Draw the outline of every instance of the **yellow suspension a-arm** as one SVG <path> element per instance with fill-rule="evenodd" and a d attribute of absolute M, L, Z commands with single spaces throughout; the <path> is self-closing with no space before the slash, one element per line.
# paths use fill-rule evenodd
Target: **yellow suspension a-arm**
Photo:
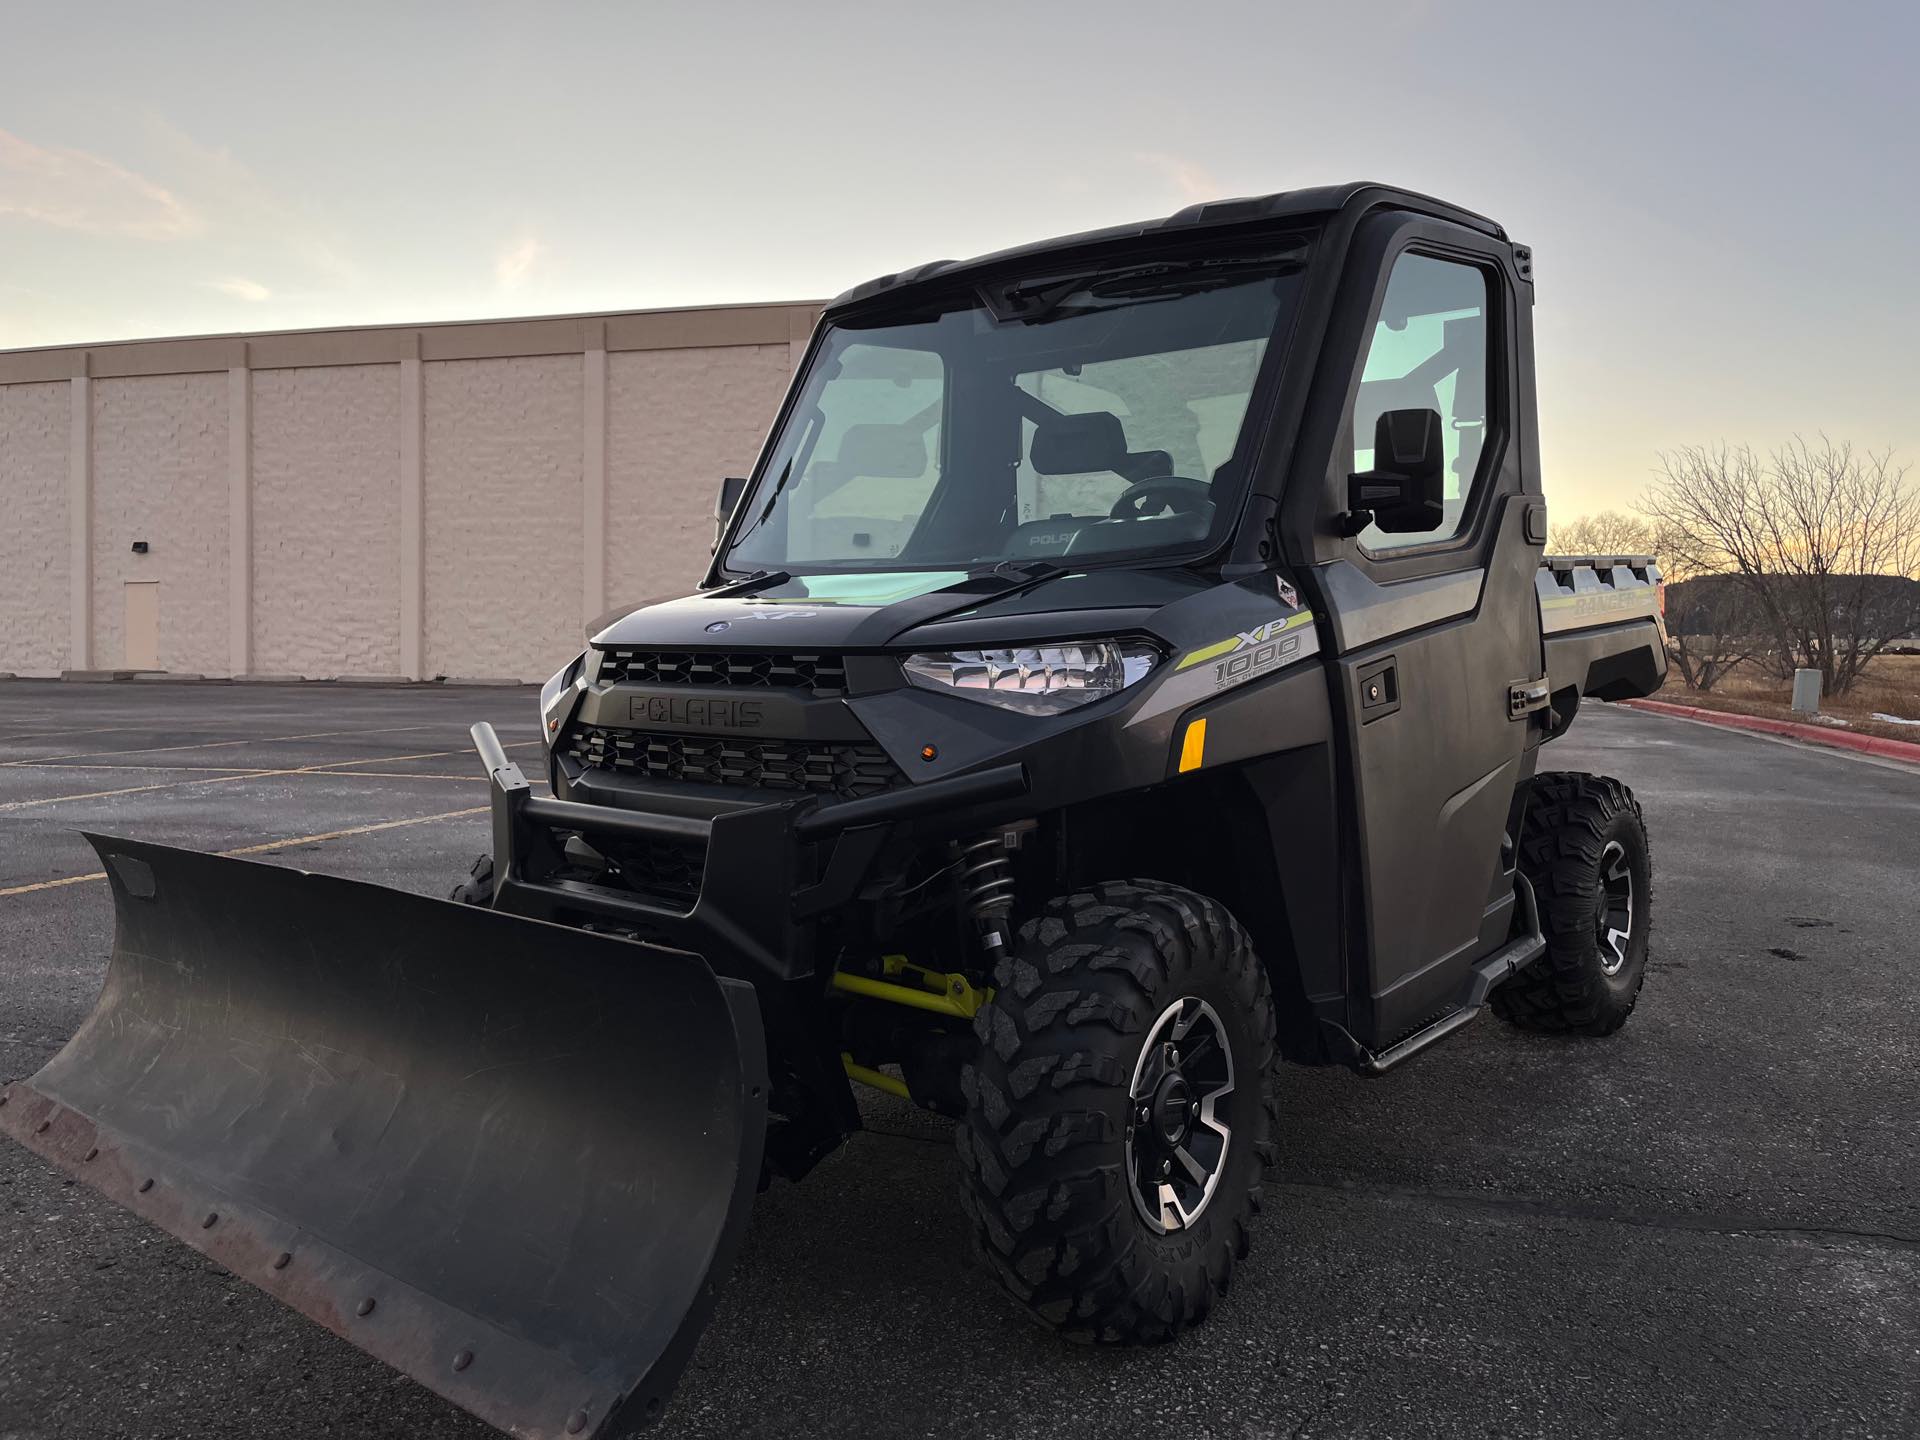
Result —
<path fill-rule="evenodd" d="M 905 1100 L 912 1101 L 912 1096 L 904 1080 L 897 1078 L 882 1071 L 857 1064 L 850 1053 L 842 1052 L 843 1068 L 849 1079 Z"/>
<path fill-rule="evenodd" d="M 971 1020 L 990 993 L 975 989 L 963 975 L 934 975 L 942 987 L 937 990 L 925 984 L 914 986 L 843 972 L 836 972 L 832 978 L 833 988 L 850 994 L 924 1010 L 962 1020 Z M 931 976 L 935 972 L 921 972 Z"/>
<path fill-rule="evenodd" d="M 906 1006 L 964 1021 L 971 1021 L 983 1003 L 992 997 L 991 989 L 975 988 L 964 974 L 938 972 L 916 964 L 897 954 L 883 958 L 883 969 L 888 979 L 836 971 L 831 978 L 832 988 L 849 995 Z M 857 1063 L 850 1054 L 842 1053 L 843 1069 L 850 1079 L 904 1099 L 913 1100 L 905 1082 L 885 1073 Z"/>

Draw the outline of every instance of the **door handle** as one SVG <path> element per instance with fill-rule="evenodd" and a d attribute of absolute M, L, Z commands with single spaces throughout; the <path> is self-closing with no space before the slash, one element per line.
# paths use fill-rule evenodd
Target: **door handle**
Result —
<path fill-rule="evenodd" d="M 1364 725 L 1400 709 L 1400 687 L 1395 656 L 1388 656 L 1360 668 L 1356 675 L 1361 721 Z"/>

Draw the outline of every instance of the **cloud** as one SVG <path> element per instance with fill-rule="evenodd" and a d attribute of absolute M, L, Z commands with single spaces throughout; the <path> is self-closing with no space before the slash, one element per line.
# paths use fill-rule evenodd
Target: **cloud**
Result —
<path fill-rule="evenodd" d="M 537 238 L 528 236 L 510 245 L 501 251 L 495 261 L 496 280 L 502 289 L 511 291 L 520 288 L 536 263 L 545 252 L 545 248 Z"/>
<path fill-rule="evenodd" d="M 260 302 L 271 298 L 273 292 L 266 286 L 250 279 L 236 276 L 222 279 L 200 282 L 203 286 L 246 302 Z"/>
<path fill-rule="evenodd" d="M 200 233 L 205 227 L 200 215 L 169 190 L 107 159 L 79 150 L 38 145 L 0 129 L 0 213 L 63 229 L 157 241 L 181 239 Z"/>
<path fill-rule="evenodd" d="M 360 271 L 328 234 L 332 228 L 303 201 L 280 194 L 228 148 L 205 145 L 158 115 L 147 117 L 147 132 L 156 149 L 224 237 L 268 265 L 283 269 L 289 259 L 308 276 L 338 287 L 350 287 L 360 282 Z"/>
<path fill-rule="evenodd" d="M 1159 172 L 1184 199 L 1195 202 L 1220 199 L 1227 195 L 1227 190 L 1210 172 L 1195 162 L 1165 152 L 1143 152 L 1134 155 L 1137 162 Z"/>

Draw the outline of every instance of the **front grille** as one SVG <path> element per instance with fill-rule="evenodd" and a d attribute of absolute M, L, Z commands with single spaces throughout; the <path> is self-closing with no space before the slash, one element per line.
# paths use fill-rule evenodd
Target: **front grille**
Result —
<path fill-rule="evenodd" d="M 641 839 L 596 835 L 588 843 L 614 861 L 622 878 L 632 889 L 649 898 L 683 910 L 690 910 L 700 895 L 707 847 L 699 842 Z"/>
<path fill-rule="evenodd" d="M 835 654 L 781 654 L 738 652 L 683 652 L 612 648 L 603 651 L 598 678 L 610 683 L 799 689 L 817 696 L 840 696 L 846 691 L 845 657 Z"/>
<path fill-rule="evenodd" d="M 903 782 L 901 772 L 877 745 L 670 734 L 588 727 L 572 733 L 566 753 L 578 763 L 650 779 L 816 793 L 852 798 L 881 793 Z"/>

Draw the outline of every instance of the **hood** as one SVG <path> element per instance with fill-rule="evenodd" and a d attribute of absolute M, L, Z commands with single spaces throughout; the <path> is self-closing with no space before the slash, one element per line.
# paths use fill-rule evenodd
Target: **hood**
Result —
<path fill-rule="evenodd" d="M 1184 570 L 1101 569 L 1077 573 L 1024 575 L 1019 572 L 873 572 L 782 576 L 763 586 L 737 585 L 643 606 L 615 620 L 592 637 L 596 646 L 795 651 L 885 648 L 899 643 L 961 646 L 1087 637 L 1138 626 L 1157 609 L 1210 583 Z"/>

